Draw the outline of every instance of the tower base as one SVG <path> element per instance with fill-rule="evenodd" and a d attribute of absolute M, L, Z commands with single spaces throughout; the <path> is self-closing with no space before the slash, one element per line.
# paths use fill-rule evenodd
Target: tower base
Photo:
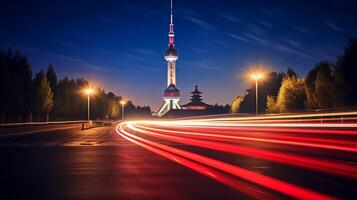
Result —
<path fill-rule="evenodd" d="M 165 102 L 165 103 L 160 109 L 158 113 L 158 117 L 159 115 L 160 117 L 166 114 L 169 110 L 174 109 L 181 109 L 181 107 L 178 103 L 180 99 L 181 98 L 164 98 Z"/>

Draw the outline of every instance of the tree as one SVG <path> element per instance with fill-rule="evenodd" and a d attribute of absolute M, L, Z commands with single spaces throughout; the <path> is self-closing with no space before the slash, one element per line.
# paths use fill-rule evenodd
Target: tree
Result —
<path fill-rule="evenodd" d="M 132 117 L 139 118 L 146 118 L 151 117 L 151 110 L 149 106 L 135 106 L 129 99 L 125 105 L 124 110 L 125 108 L 125 118 L 134 118 Z"/>
<path fill-rule="evenodd" d="M 108 112 L 107 116 L 111 119 L 117 117 L 119 114 L 120 106 L 119 108 L 119 103 L 116 98 L 115 94 L 114 94 L 111 92 L 110 91 L 107 95 L 107 97 L 108 103 L 107 101 L 108 107 Z"/>
<path fill-rule="evenodd" d="M 318 71 L 315 83 L 315 98 L 318 108 L 323 109 L 331 108 L 335 108 L 339 106 L 341 103 L 340 98 L 340 94 L 336 87 L 336 85 L 334 81 L 333 72 L 332 74 L 333 69 L 331 65 L 331 63 L 326 62 L 322 62 L 317 65 Z"/>
<path fill-rule="evenodd" d="M 1 91 L 0 106 L 0 110 L 2 121 L 20 121 L 25 119 L 30 110 L 30 107 L 28 103 L 30 99 L 32 72 L 26 57 L 22 55 L 19 51 L 13 52 L 10 48 L 6 53 L 3 51 L 0 52 L 0 79 L 1 83 L 0 85 Z"/>
<path fill-rule="evenodd" d="M 314 109 L 318 108 L 318 104 L 316 98 L 316 88 L 315 83 L 317 78 L 318 70 L 318 69 L 315 65 L 315 68 L 309 71 L 306 77 L 304 82 L 305 90 L 307 98 L 307 102 L 306 107 L 309 109 Z"/>
<path fill-rule="evenodd" d="M 231 112 L 234 113 L 238 113 L 239 109 L 244 97 L 240 96 L 237 96 L 233 101 L 231 107 Z"/>
<path fill-rule="evenodd" d="M 15 52 L 14 61 L 15 62 L 14 69 L 14 74 L 15 72 L 14 80 L 16 80 L 17 89 L 18 104 L 17 111 L 18 113 L 22 113 L 24 114 L 30 111 L 30 105 L 27 103 L 30 102 L 31 92 L 31 87 L 32 73 L 31 68 L 26 57 L 21 55 L 22 54 L 18 51 Z"/>
<path fill-rule="evenodd" d="M 286 74 L 283 73 L 271 72 L 265 76 L 264 80 L 261 81 L 258 86 L 258 92 L 259 112 L 262 113 L 266 111 L 266 109 L 267 103 L 266 105 L 267 96 L 271 95 L 276 97 L 278 93 L 281 85 L 281 83 Z M 251 85 L 250 89 L 247 90 L 248 92 L 244 97 L 239 109 L 239 112 L 248 113 L 255 113 L 255 91 L 255 82 L 252 82 Z"/>
<path fill-rule="evenodd" d="M 57 86 L 57 90 L 56 94 L 54 98 L 55 99 L 54 108 L 54 112 L 55 112 L 57 116 L 59 116 L 63 117 L 69 114 L 69 104 L 67 103 L 69 100 L 70 91 L 69 90 L 69 81 L 67 77 L 62 78 L 64 79 L 59 80 Z"/>
<path fill-rule="evenodd" d="M 50 85 L 44 72 L 42 70 L 38 73 L 37 73 L 33 81 L 32 100 L 32 110 L 34 113 L 41 114 L 47 114 L 52 110 L 53 104 L 53 93 L 52 93 Z"/>
<path fill-rule="evenodd" d="M 52 65 L 49 65 L 45 74 L 43 70 L 36 74 L 33 80 L 31 68 L 25 56 L 18 51 L 14 52 L 10 49 L 6 51 L 0 51 L 0 122 L 4 123 L 9 122 L 15 122 L 28 121 L 27 114 L 34 113 L 40 115 L 51 113 L 55 120 L 68 120 L 85 119 L 87 116 L 87 96 L 83 94 L 83 89 L 89 86 L 89 82 L 82 78 L 73 79 L 65 78 L 58 80 Z M 122 98 L 111 92 L 107 93 L 99 87 L 91 98 L 91 117 L 100 119 L 104 119 L 107 115 L 110 118 L 119 118 L 121 110 L 119 102 Z M 135 106 L 129 101 L 127 105 L 135 115 L 142 115 L 147 117 L 151 117 L 151 111 L 149 106 Z"/>
<path fill-rule="evenodd" d="M 10 70 L 9 61 L 7 54 L 5 52 L 1 51 L 0 54 L 0 89 L 1 93 L 0 98 L 0 113 L 4 114 L 8 112 L 8 105 L 10 101 L 9 96 L 11 88 L 11 79 L 10 74 L 11 74 Z"/>
<path fill-rule="evenodd" d="M 332 62 L 323 61 L 315 65 L 314 69 L 311 70 L 306 77 L 304 83 L 306 92 L 307 100 L 307 109 L 324 109 L 341 107 L 343 104 L 342 94 L 341 90 L 337 88 L 335 73 L 336 69 L 334 67 Z"/>
<path fill-rule="evenodd" d="M 302 110 L 305 108 L 306 98 L 305 88 L 304 85 L 304 81 L 295 77 L 289 77 L 287 76 L 283 81 L 281 86 L 279 92 L 276 103 L 279 109 L 279 112 L 290 112 Z"/>
<path fill-rule="evenodd" d="M 267 112 L 270 113 L 279 113 L 279 108 L 276 102 L 276 97 L 272 95 L 269 95 L 267 98 Z"/>
<path fill-rule="evenodd" d="M 221 105 L 218 105 L 217 103 L 212 106 L 209 106 L 206 111 L 207 114 L 223 114 L 230 113 L 231 109 L 230 105 L 226 104 L 225 106 Z"/>
<path fill-rule="evenodd" d="M 337 88 L 341 91 L 341 95 L 343 98 L 343 105 L 348 107 L 353 106 L 357 106 L 357 80 L 356 76 L 357 72 L 357 39 L 351 39 L 345 48 L 344 53 L 338 60 L 336 64 L 336 68 L 335 79 Z"/>
<path fill-rule="evenodd" d="M 46 76 L 46 77 L 49 83 L 51 90 L 53 94 L 53 99 L 56 99 L 57 87 L 57 76 L 52 65 L 50 63 L 47 69 Z M 56 115 L 55 110 L 56 109 L 52 109 L 51 113 L 52 115 Z M 55 100 L 54 103 L 55 105 Z"/>
<path fill-rule="evenodd" d="M 286 75 L 288 77 L 293 78 L 297 78 L 298 77 L 296 72 L 291 68 L 288 68 Z"/>
<path fill-rule="evenodd" d="M 57 81 L 57 76 L 55 71 L 52 65 L 50 64 L 49 64 L 46 74 L 47 79 L 50 85 L 51 89 L 54 94 L 56 93 Z"/>
<path fill-rule="evenodd" d="M 306 95 L 305 91 L 304 80 L 299 79 L 295 71 L 290 68 L 287 71 L 286 75 L 283 75 L 283 79 L 277 95 L 271 95 L 267 96 L 266 101 L 266 105 L 267 109 L 265 110 L 269 113 L 288 112 L 303 110 L 305 108 L 306 100 Z"/>

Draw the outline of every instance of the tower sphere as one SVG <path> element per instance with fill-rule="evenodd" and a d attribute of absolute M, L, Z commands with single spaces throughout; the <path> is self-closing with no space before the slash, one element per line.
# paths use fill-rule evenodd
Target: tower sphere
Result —
<path fill-rule="evenodd" d="M 165 98 L 176 98 L 174 97 L 180 98 L 180 91 L 176 88 L 174 84 L 170 84 L 169 87 L 168 86 L 166 90 L 165 88 L 163 96 Z"/>
<path fill-rule="evenodd" d="M 170 46 L 165 52 L 164 56 L 165 60 L 170 61 L 168 62 L 176 61 L 178 58 L 178 52 L 171 44 Z"/>

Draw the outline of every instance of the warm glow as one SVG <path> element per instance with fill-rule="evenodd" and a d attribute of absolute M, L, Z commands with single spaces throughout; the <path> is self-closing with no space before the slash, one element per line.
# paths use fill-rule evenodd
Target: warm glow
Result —
<path fill-rule="evenodd" d="M 121 100 L 120 103 L 121 105 L 125 105 L 126 103 L 126 101 L 125 100 Z"/>
<path fill-rule="evenodd" d="M 264 80 L 269 77 L 268 76 L 269 72 L 271 71 L 271 67 L 267 64 L 261 63 L 263 64 L 249 64 L 245 70 L 244 69 L 244 73 L 241 73 L 241 74 L 245 80 L 249 82 L 253 80 L 254 81 L 260 81 Z"/>
<path fill-rule="evenodd" d="M 90 95 L 94 93 L 94 89 L 91 88 L 87 88 L 83 91 L 88 95 Z"/>
<path fill-rule="evenodd" d="M 258 81 L 256 80 L 260 80 L 264 77 L 262 73 L 258 72 L 256 72 L 252 74 L 251 77 L 252 79 Z"/>

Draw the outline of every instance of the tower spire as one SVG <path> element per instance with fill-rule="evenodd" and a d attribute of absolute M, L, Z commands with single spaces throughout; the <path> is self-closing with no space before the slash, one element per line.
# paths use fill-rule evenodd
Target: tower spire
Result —
<path fill-rule="evenodd" d="M 174 46 L 174 31 L 173 16 L 173 0 L 170 0 L 171 4 L 170 5 L 170 19 L 169 32 L 168 37 L 169 35 L 169 42 L 168 46 L 171 47 L 169 46 Z"/>
<path fill-rule="evenodd" d="M 171 5 L 170 3 L 171 7 L 170 5 L 171 11 L 170 20 L 170 24 L 173 24 L 173 1 L 171 0 Z"/>

